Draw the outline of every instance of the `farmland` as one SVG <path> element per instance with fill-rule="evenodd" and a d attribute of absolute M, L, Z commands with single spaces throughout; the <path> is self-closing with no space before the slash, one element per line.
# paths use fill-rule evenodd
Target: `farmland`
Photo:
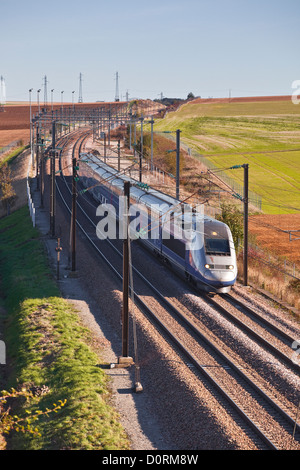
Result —
<path fill-rule="evenodd" d="M 278 257 L 278 265 L 283 269 L 284 259 L 300 268 L 299 248 L 300 232 L 291 232 L 291 239 L 288 231 L 300 230 L 300 106 L 293 104 L 290 97 L 260 98 L 227 99 L 195 100 L 180 107 L 177 111 L 169 113 L 165 118 L 155 124 L 155 132 L 160 132 L 181 130 L 181 142 L 192 151 L 194 157 L 205 165 L 207 161 L 218 169 L 223 169 L 227 176 L 243 186 L 243 170 L 239 169 L 229 170 L 230 167 L 249 163 L 249 189 L 260 196 L 262 200 L 262 213 L 251 207 L 249 217 L 249 232 L 251 243 L 263 250 L 265 259 L 270 255 Z M 227 192 L 223 194 L 228 202 L 233 202 L 234 198 Z M 276 272 L 272 272 L 270 278 L 275 277 Z M 257 283 L 266 285 L 264 280 Z M 258 271 L 263 271 L 261 265 Z"/>
<path fill-rule="evenodd" d="M 291 99 L 287 97 L 280 100 L 235 101 L 221 100 L 196 100 L 183 106 L 177 112 L 169 113 L 166 118 L 155 125 L 155 131 L 173 131 L 177 129 L 181 129 L 181 140 L 198 154 L 197 158 L 201 161 L 201 154 L 217 167 L 226 169 L 228 175 L 243 184 L 243 172 L 234 170 L 227 170 L 231 166 L 249 163 L 249 184 L 250 190 L 260 195 L 263 202 L 262 210 L 267 214 L 288 213 L 297 213 L 300 209 L 300 107 L 292 103 Z"/>
<path fill-rule="evenodd" d="M 250 189 L 262 197 L 264 214 L 250 214 L 249 228 L 258 243 L 269 251 L 274 251 L 300 265 L 299 252 L 299 240 L 289 242 L 289 235 L 285 230 L 300 230 L 300 106 L 294 105 L 289 97 L 278 97 L 276 100 L 272 98 L 258 99 L 235 99 L 230 102 L 226 100 L 195 100 L 182 106 L 178 111 L 169 113 L 163 120 L 155 120 L 155 132 L 181 130 L 181 141 L 196 152 L 199 162 L 203 159 L 202 155 L 220 168 L 249 163 L 249 179 Z M 29 107 L 26 103 L 6 107 L 4 113 L 0 113 L 0 147 L 21 138 L 25 145 L 29 140 Z M 243 170 L 226 170 L 229 175 L 241 184 L 243 183 Z M 190 157 L 185 172 L 197 173 Z M 38 109 L 35 103 L 32 107 L 32 114 L 36 113 Z"/>

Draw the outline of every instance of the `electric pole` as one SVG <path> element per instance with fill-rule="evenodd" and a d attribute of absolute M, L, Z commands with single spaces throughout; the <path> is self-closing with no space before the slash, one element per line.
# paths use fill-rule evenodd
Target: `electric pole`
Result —
<path fill-rule="evenodd" d="M 54 239 L 55 235 L 55 169 L 56 147 L 56 123 L 54 120 L 52 123 L 52 150 L 50 158 L 50 229 L 51 235 Z"/>
<path fill-rule="evenodd" d="M 244 219 L 243 223 L 244 237 L 243 260 L 243 273 L 244 277 L 243 281 L 243 285 L 246 286 L 248 285 L 248 215 L 249 193 L 249 164 L 245 164 L 241 165 L 235 165 L 229 168 L 232 169 L 244 168 L 244 188 L 243 199 L 239 194 L 238 198 L 243 201 L 244 207 Z"/>
<path fill-rule="evenodd" d="M 72 264 L 72 268 L 71 268 L 73 272 L 76 271 L 76 206 L 77 190 L 78 172 L 79 168 L 75 157 L 72 160 L 72 170 L 73 168 L 72 177 L 72 212 L 71 231 L 72 235 L 71 242 Z"/>
<path fill-rule="evenodd" d="M 140 119 L 141 123 L 141 136 L 140 140 L 141 146 L 140 144 L 139 162 L 139 182 L 142 182 L 142 167 L 143 149 L 143 123 L 144 119 L 143 115 Z"/>
<path fill-rule="evenodd" d="M 41 142 L 42 144 L 41 149 L 40 168 L 40 200 L 41 208 L 45 207 L 44 206 L 44 140 L 43 138 Z"/>
<path fill-rule="evenodd" d="M 48 80 L 47 82 L 47 77 L 45 74 L 44 81 L 44 106 L 46 109 L 47 105 L 48 98 L 47 95 L 47 86 Z"/>
<path fill-rule="evenodd" d="M 122 358 L 126 358 L 130 361 L 131 358 L 128 357 L 129 351 L 129 301 L 128 303 L 129 295 L 129 235 L 128 231 L 129 221 L 130 190 L 130 182 L 125 181 L 124 184 L 124 194 L 125 200 L 124 219 L 125 230 L 123 244 L 123 298 L 122 321 Z"/>
<path fill-rule="evenodd" d="M 244 172 L 244 227 L 244 251 L 243 258 L 244 280 L 244 286 L 248 286 L 248 204 L 249 200 L 248 198 L 249 176 L 249 164 L 243 164 Z"/>
<path fill-rule="evenodd" d="M 180 194 L 180 132 L 181 132 L 178 128 L 176 131 L 176 199 L 179 200 Z"/>
<path fill-rule="evenodd" d="M 119 99 L 119 85 L 118 81 L 119 77 L 118 72 L 116 72 L 116 88 L 115 97 L 115 101 L 117 102 L 121 101 Z"/>
<path fill-rule="evenodd" d="M 79 80 L 79 96 L 78 103 L 82 103 L 83 102 L 82 91 L 82 73 L 80 73 Z"/>

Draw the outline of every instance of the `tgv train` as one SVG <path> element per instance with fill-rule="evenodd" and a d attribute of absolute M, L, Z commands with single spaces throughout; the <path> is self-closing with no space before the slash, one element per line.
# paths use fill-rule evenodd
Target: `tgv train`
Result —
<path fill-rule="evenodd" d="M 121 206 L 124 204 L 124 181 L 130 181 L 130 239 L 136 238 L 169 266 L 199 289 L 211 293 L 228 293 L 236 281 L 237 271 L 236 255 L 231 232 L 226 224 L 204 215 L 200 210 L 193 211 L 192 207 L 145 185 L 140 184 L 134 179 L 119 173 L 113 168 L 100 161 L 97 157 L 88 154 L 87 166 L 81 167 L 81 182 L 92 193 L 95 200 L 101 204 L 102 209 L 109 210 L 115 214 L 120 223 L 124 220 Z"/>

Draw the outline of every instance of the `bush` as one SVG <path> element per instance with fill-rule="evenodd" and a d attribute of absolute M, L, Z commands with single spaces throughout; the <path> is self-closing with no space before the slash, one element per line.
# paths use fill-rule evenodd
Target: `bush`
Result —
<path fill-rule="evenodd" d="M 238 245 L 243 241 L 243 216 L 241 212 L 237 208 L 237 207 L 232 204 L 226 203 L 221 203 L 221 214 L 215 218 L 221 221 L 228 225 L 232 233 L 234 243 L 236 251 L 238 249 Z"/>

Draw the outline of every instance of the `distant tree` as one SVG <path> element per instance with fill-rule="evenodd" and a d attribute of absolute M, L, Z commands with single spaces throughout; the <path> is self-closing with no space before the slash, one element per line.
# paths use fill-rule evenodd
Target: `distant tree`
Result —
<path fill-rule="evenodd" d="M 17 196 L 12 185 L 11 172 L 10 168 L 7 163 L 4 163 L 0 169 L 0 181 L 1 197 L 1 201 L 6 211 L 7 215 L 9 215 L 11 206 L 15 203 Z"/>
<path fill-rule="evenodd" d="M 195 98 L 195 97 L 193 93 L 191 92 L 187 95 L 187 99 L 190 100 L 196 99 Z"/>

